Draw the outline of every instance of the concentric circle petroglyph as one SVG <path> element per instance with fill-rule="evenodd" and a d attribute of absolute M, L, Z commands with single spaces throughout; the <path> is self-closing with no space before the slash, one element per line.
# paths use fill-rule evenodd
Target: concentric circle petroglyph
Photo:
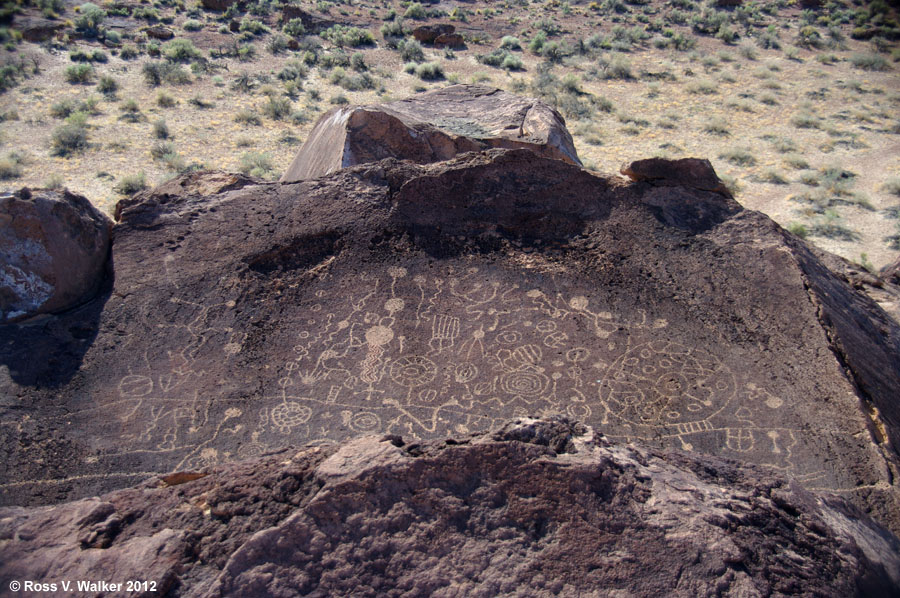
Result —
<path fill-rule="evenodd" d="M 392 379 L 397 383 L 403 386 L 410 388 L 426 384 L 434 380 L 437 370 L 435 363 L 426 357 L 417 355 L 415 356 L 405 356 L 398 359 L 391 365 L 390 374 Z"/>

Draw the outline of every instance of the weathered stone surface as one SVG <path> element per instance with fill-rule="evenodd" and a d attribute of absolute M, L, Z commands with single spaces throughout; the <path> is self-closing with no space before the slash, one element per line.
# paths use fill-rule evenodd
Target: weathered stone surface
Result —
<path fill-rule="evenodd" d="M 423 25 L 415 28 L 412 32 L 413 37 L 419 42 L 432 44 L 439 35 L 452 34 L 455 32 L 455 27 L 450 24 L 433 24 L 429 25 Z"/>
<path fill-rule="evenodd" d="M 31 316 L 63 310 L 87 300 L 98 288 L 103 277 L 109 252 L 111 221 L 82 196 L 63 191 L 40 190 L 32 191 L 24 189 L 18 193 L 0 193 L 0 323 L 14 322 Z"/>
<path fill-rule="evenodd" d="M 444 48 L 463 48 L 465 45 L 465 39 L 461 34 L 455 33 L 444 33 L 439 35 L 435 38 L 433 43 L 435 48 L 439 49 Z"/>
<path fill-rule="evenodd" d="M 390 157 L 411 160 L 420 164 L 446 160 L 460 153 L 497 147 L 512 148 L 528 148 L 541 155 L 581 165 L 572 139 L 560 114 L 538 100 L 520 97 L 494 88 L 480 85 L 454 85 L 404 100 L 378 105 L 332 109 L 321 117 L 294 159 L 281 178 L 281 182 L 294 182 L 323 175 L 353 165 L 371 162 Z"/>
<path fill-rule="evenodd" d="M 289 449 L 249 462 L 219 466 L 208 476 L 172 487 L 152 479 L 138 487 L 52 507 L 0 509 L 0 574 L 5 579 L 131 579 L 138 570 L 141 578 L 157 584 L 155 596 L 171 590 L 181 597 L 240 596 L 600 596 L 671 597 L 800 595 L 842 598 L 847 596 L 888 597 L 900 590 L 900 540 L 838 498 L 818 496 L 764 469 L 704 455 L 654 451 L 613 444 L 580 425 L 565 421 L 517 420 L 489 434 L 425 443 L 407 443 L 398 437 L 365 436 L 335 448 Z"/>
<path fill-rule="evenodd" d="M 281 9 L 282 11 L 281 22 L 284 23 L 293 19 L 300 19 L 304 27 L 308 33 L 315 33 L 328 28 L 336 24 L 333 20 L 326 19 L 322 17 L 304 10 L 300 6 L 289 4 L 284 4 Z"/>
<path fill-rule="evenodd" d="M 174 36 L 174 32 L 170 29 L 162 25 L 155 25 L 146 28 L 143 30 L 148 37 L 161 40 L 171 40 Z"/>
<path fill-rule="evenodd" d="M 719 193 L 731 199 L 732 194 L 718 177 L 708 159 L 688 158 L 673 160 L 661 158 L 651 158 L 632 162 L 627 165 L 623 165 L 620 172 L 636 182 L 646 182 L 654 186 L 675 187 L 684 187 Z"/>
<path fill-rule="evenodd" d="M 51 38 L 59 31 L 65 28 L 65 22 L 60 20 L 53 20 L 41 17 L 18 15 L 15 18 L 15 28 L 21 32 L 24 40 L 35 43 L 43 42 Z"/>
<path fill-rule="evenodd" d="M 388 159 L 291 185 L 196 173 L 122 204 L 114 234 L 115 285 L 107 295 L 37 326 L 0 327 L 0 498 L 6 504 L 43 503 L 95 494 L 153 475 L 202 469 L 290 444 L 333 443 L 364 432 L 431 438 L 488 429 L 510 416 L 560 413 L 577 417 L 617 441 L 640 441 L 662 449 L 681 448 L 767 466 L 791 476 L 810 489 L 835 491 L 895 530 L 900 529 L 896 448 L 900 426 L 900 329 L 872 301 L 826 267 L 800 239 L 718 193 L 605 178 L 525 150 L 489 150 L 426 166 Z"/>
<path fill-rule="evenodd" d="M 225 11 L 238 0 L 201 0 L 201 4 L 205 10 L 221 11 Z"/>

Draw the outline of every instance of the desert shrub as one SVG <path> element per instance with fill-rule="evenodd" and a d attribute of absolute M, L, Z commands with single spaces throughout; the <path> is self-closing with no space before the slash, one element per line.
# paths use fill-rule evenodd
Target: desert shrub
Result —
<path fill-rule="evenodd" d="M 752 166 L 756 164 L 756 159 L 750 151 L 744 148 L 735 148 L 721 153 L 718 157 L 736 166 Z"/>
<path fill-rule="evenodd" d="M 602 70 L 604 78 L 611 79 L 630 80 L 634 78 L 630 61 L 624 56 L 614 52 L 613 55 L 601 57 L 598 61 Z"/>
<path fill-rule="evenodd" d="M 339 47 L 357 47 L 375 44 L 374 36 L 367 30 L 355 27 L 350 27 L 339 25 L 333 25 L 333 26 L 321 32 L 320 36 Z"/>
<path fill-rule="evenodd" d="M 403 19 L 401 18 L 383 24 L 380 29 L 380 32 L 383 38 L 387 39 L 392 38 L 402 38 L 409 32 L 405 29 Z"/>
<path fill-rule="evenodd" d="M 170 132 L 166 122 L 164 119 L 158 119 L 153 124 L 153 132 L 154 136 L 158 139 L 168 139 L 170 136 Z"/>
<path fill-rule="evenodd" d="M 419 65 L 416 69 L 416 75 L 421 79 L 430 81 L 444 79 L 444 73 L 443 68 L 440 63 L 432 62 L 428 62 Z"/>
<path fill-rule="evenodd" d="M 544 45 L 547 41 L 547 34 L 543 31 L 539 31 L 531 40 L 528 47 L 531 52 L 535 54 L 540 54 L 542 51 Z"/>
<path fill-rule="evenodd" d="M 888 70 L 890 67 L 885 57 L 878 54 L 874 54 L 870 53 L 866 54 L 860 53 L 855 53 L 850 56 L 850 61 L 853 66 L 864 70 L 877 71 L 881 71 Z"/>
<path fill-rule="evenodd" d="M 772 184 L 777 184 L 781 185 L 788 184 L 788 180 L 782 175 L 777 171 L 773 169 L 766 169 L 760 176 L 760 181 Z"/>
<path fill-rule="evenodd" d="M 145 174 L 142 170 L 138 174 L 123 176 L 114 188 L 117 192 L 123 195 L 132 195 L 147 188 L 146 178 Z"/>
<path fill-rule="evenodd" d="M 199 94 L 195 95 L 195 96 L 188 100 L 190 104 L 200 109 L 208 109 L 213 108 L 215 104 L 207 100 Z"/>
<path fill-rule="evenodd" d="M 709 95 L 717 93 L 717 86 L 714 81 L 707 79 L 702 79 L 702 80 L 691 82 L 686 88 L 686 92 L 693 94 Z"/>
<path fill-rule="evenodd" d="M 136 58 L 139 54 L 137 48 L 131 45 L 126 45 L 122 47 L 119 53 L 119 57 L 125 60 L 131 60 Z"/>
<path fill-rule="evenodd" d="M 273 55 L 277 55 L 287 50 L 288 46 L 288 39 L 284 36 L 280 34 L 276 34 L 270 38 L 266 45 L 266 48 L 269 53 Z"/>
<path fill-rule="evenodd" d="M 516 50 L 521 49 L 520 41 L 517 37 L 511 36 L 504 36 L 501 40 L 500 48 L 508 50 Z"/>
<path fill-rule="evenodd" d="M 88 147 L 88 132 L 86 126 L 82 124 L 71 123 L 67 123 L 55 129 L 52 134 L 51 141 L 52 150 L 55 155 L 62 156 L 66 156 L 76 152 L 84 150 Z"/>
<path fill-rule="evenodd" d="M 291 37 L 300 37 L 306 33 L 305 26 L 300 18 L 294 18 L 286 22 L 282 28 L 283 33 Z"/>
<path fill-rule="evenodd" d="M 243 124 L 258 126 L 262 125 L 262 120 L 258 115 L 251 111 L 245 109 L 240 111 L 234 116 L 234 121 L 238 123 Z"/>
<path fill-rule="evenodd" d="M 23 173 L 23 165 L 26 161 L 25 155 L 21 152 L 17 151 L 13 151 L 8 153 L 5 158 L 0 159 L 0 180 L 6 180 L 21 177 Z"/>
<path fill-rule="evenodd" d="M 799 112 L 792 117 L 790 122 L 797 128 L 810 129 L 817 129 L 821 128 L 821 120 L 817 117 L 807 112 Z"/>
<path fill-rule="evenodd" d="M 162 91 L 157 94 L 156 102 L 160 107 L 167 108 L 174 107 L 177 103 L 177 101 L 169 95 Z"/>
<path fill-rule="evenodd" d="M 400 47 L 400 56 L 404 62 L 415 62 L 420 63 L 425 61 L 424 50 L 417 40 L 406 40 Z"/>
<path fill-rule="evenodd" d="M 150 153 L 154 159 L 160 159 L 167 154 L 174 153 L 176 152 L 175 146 L 171 141 L 158 140 L 151 146 Z"/>
<path fill-rule="evenodd" d="M 283 81 L 301 81 L 307 77 L 308 73 L 308 69 L 304 63 L 295 59 L 291 59 L 286 62 L 277 76 L 277 78 Z"/>
<path fill-rule="evenodd" d="M 74 20 L 75 29 L 88 38 L 93 38 L 98 36 L 101 31 L 101 26 L 107 15 L 105 11 L 95 4 L 91 3 L 85 3 L 80 6 L 78 10 L 78 15 Z"/>
<path fill-rule="evenodd" d="M 806 226 L 801 223 L 792 222 L 788 224 L 787 229 L 788 231 L 798 237 L 803 239 L 807 238 L 809 232 Z"/>
<path fill-rule="evenodd" d="M 142 73 L 147 84 L 152 87 L 156 87 L 164 83 L 175 85 L 181 85 L 189 83 L 191 79 L 190 75 L 179 65 L 174 63 L 168 62 L 156 61 L 145 63 L 142 68 Z"/>
<path fill-rule="evenodd" d="M 821 34 L 813 27 L 809 25 L 800 28 L 795 42 L 797 46 L 809 49 L 818 49 L 824 46 Z"/>
<path fill-rule="evenodd" d="M 513 71 L 524 70 L 524 66 L 523 62 L 521 58 L 517 56 L 512 54 L 508 54 L 503 60 L 500 66 L 506 70 Z"/>
<path fill-rule="evenodd" d="M 703 132 L 721 136 L 726 136 L 730 135 L 730 130 L 727 121 L 719 117 L 715 117 L 706 121 L 703 126 Z"/>
<path fill-rule="evenodd" d="M 269 96 L 266 102 L 263 104 L 262 109 L 263 114 L 274 120 L 281 120 L 291 114 L 292 110 L 292 106 L 289 99 L 283 97 Z"/>
<path fill-rule="evenodd" d="M 349 104 L 349 99 L 345 95 L 341 94 L 336 94 L 329 99 L 329 103 L 336 105 L 345 105 Z"/>
<path fill-rule="evenodd" d="M 194 19 L 188 19 L 183 22 L 182 27 L 185 31 L 192 32 L 198 31 L 202 29 L 202 24 L 198 21 Z"/>
<path fill-rule="evenodd" d="M 247 152 L 241 155 L 239 168 L 242 173 L 255 177 L 264 178 L 272 172 L 274 168 L 271 155 L 267 153 L 251 152 Z"/>
<path fill-rule="evenodd" d="M 408 7 L 403 16 L 404 18 L 408 18 L 418 20 L 423 20 L 427 18 L 427 14 L 425 9 L 421 3 L 417 2 L 412 2 Z"/>
<path fill-rule="evenodd" d="M 183 63 L 202 58 L 202 53 L 199 49 L 195 47 L 192 41 L 188 39 L 179 38 L 173 39 L 165 43 L 161 48 L 161 54 L 169 61 L 175 63 Z"/>
<path fill-rule="evenodd" d="M 894 177 L 889 179 L 883 183 L 882 188 L 885 192 L 895 195 L 900 196 L 900 177 Z"/>
<path fill-rule="evenodd" d="M 791 168 L 798 170 L 802 170 L 807 169 L 810 167 L 806 159 L 801 156 L 797 155 L 787 155 L 784 159 L 784 163 Z"/>
<path fill-rule="evenodd" d="M 132 99 L 128 99 L 120 105 L 120 110 L 122 113 L 120 116 L 120 120 L 124 120 L 130 122 L 140 122 L 143 118 L 139 106 L 136 100 Z"/>
<path fill-rule="evenodd" d="M 102 75 L 97 86 L 98 91 L 106 95 L 111 96 L 115 94 L 119 88 L 119 85 L 116 79 L 109 75 Z"/>
<path fill-rule="evenodd" d="M 68 82 L 74 84 L 82 84 L 90 82 L 94 76 L 94 71 L 93 67 L 87 64 L 76 64 L 66 68 L 65 73 L 65 77 Z"/>

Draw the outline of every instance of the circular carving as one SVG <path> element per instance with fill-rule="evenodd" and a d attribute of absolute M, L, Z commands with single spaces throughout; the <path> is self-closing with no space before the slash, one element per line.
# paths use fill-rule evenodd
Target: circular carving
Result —
<path fill-rule="evenodd" d="M 291 428 L 307 422 L 311 417 L 312 411 L 309 407 L 293 402 L 283 402 L 272 409 L 271 416 L 273 424 L 277 427 L 284 433 L 289 432 Z"/>
<path fill-rule="evenodd" d="M 455 371 L 455 380 L 457 383 L 464 384 L 471 382 L 478 374 L 478 369 L 476 365 L 466 362 L 456 366 Z"/>
<path fill-rule="evenodd" d="M 678 343 L 662 341 L 638 345 L 617 358 L 609 368 L 600 389 L 600 396 L 612 414 L 632 423 L 655 426 L 665 426 L 706 420 L 721 411 L 734 395 L 736 388 L 733 373 L 714 356 L 700 349 L 689 348 Z"/>
<path fill-rule="evenodd" d="M 547 386 L 548 378 L 544 375 L 536 372 L 526 371 L 516 371 L 502 375 L 501 382 L 501 388 L 509 394 L 531 396 L 541 394 Z"/>
<path fill-rule="evenodd" d="M 381 420 L 377 414 L 369 412 L 357 413 L 352 417 L 349 423 L 350 427 L 355 431 L 360 432 L 371 432 L 381 428 Z"/>
<path fill-rule="evenodd" d="M 517 343 L 521 339 L 521 335 L 518 331 L 512 330 L 506 330 L 499 333 L 496 338 L 497 341 L 503 344 L 512 344 Z"/>
<path fill-rule="evenodd" d="M 393 331 L 389 328 L 384 326 L 379 325 L 371 328 L 366 332 L 366 340 L 369 345 L 374 346 L 380 346 L 388 344 L 393 339 L 394 335 Z"/>
<path fill-rule="evenodd" d="M 437 369 L 434 363 L 428 358 L 421 356 L 406 356 L 400 358 L 392 364 L 390 374 L 393 380 L 402 386 L 413 388 L 425 384 L 432 381 L 435 377 Z"/>

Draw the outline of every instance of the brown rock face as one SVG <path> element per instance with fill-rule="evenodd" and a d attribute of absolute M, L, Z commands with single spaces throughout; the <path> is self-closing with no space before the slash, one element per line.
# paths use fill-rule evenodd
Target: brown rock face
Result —
<path fill-rule="evenodd" d="M 153 38 L 161 40 L 171 40 L 174 36 L 174 32 L 170 29 L 161 25 L 156 25 L 143 29 L 147 36 Z"/>
<path fill-rule="evenodd" d="M 460 153 L 497 147 L 512 148 L 528 148 L 541 155 L 580 165 L 572 139 L 560 114 L 538 100 L 524 98 L 493 88 L 477 85 L 454 85 L 405 100 L 378 105 L 335 109 L 321 116 L 305 143 L 282 177 L 280 182 L 294 182 L 323 175 L 346 167 L 391 157 L 410 160 L 420 164 L 446 160 Z"/>
<path fill-rule="evenodd" d="M 14 322 L 31 316 L 64 310 L 87 300 L 95 293 L 103 277 L 109 252 L 111 221 L 83 197 L 64 191 L 39 190 L 34 192 L 0 194 L 0 323 Z"/>
<path fill-rule="evenodd" d="M 633 162 L 628 165 L 623 165 L 620 172 L 637 182 L 646 182 L 654 186 L 673 187 L 684 187 L 719 193 L 731 199 L 731 194 L 716 174 L 709 160 L 694 158 L 687 158 L 675 160 L 669 160 L 661 158 L 652 158 Z"/>
<path fill-rule="evenodd" d="M 425 25 L 415 28 L 412 32 L 413 37 L 420 42 L 429 44 L 434 43 L 437 37 L 441 35 L 447 35 L 455 33 L 455 27 L 450 24 L 435 24 L 433 25 Z"/>
<path fill-rule="evenodd" d="M 461 48 L 465 46 L 465 41 L 462 35 L 457 33 L 444 33 L 436 37 L 433 43 L 434 43 L 435 48 Z"/>
<path fill-rule="evenodd" d="M 201 4 L 205 10 L 221 11 L 225 11 L 238 0 L 201 0 Z"/>
<path fill-rule="evenodd" d="M 43 42 L 53 37 L 55 34 L 66 26 L 64 21 L 47 19 L 42 17 L 30 16 L 19 16 L 17 15 L 15 19 L 15 28 L 21 32 L 24 40 L 35 43 Z"/>
<path fill-rule="evenodd" d="M 109 294 L 36 326 L 0 327 L 0 500 L 7 504 L 45 503 L 91 495 L 175 471 L 199 471 L 291 444 L 329 444 L 368 432 L 434 440 L 489 429 L 512 416 L 561 414 L 580 419 L 613 440 L 733 458 L 792 476 L 808 489 L 835 491 L 896 531 L 900 528 L 896 443 L 900 440 L 900 329 L 877 305 L 829 269 L 802 241 L 721 194 L 683 186 L 658 186 L 596 176 L 572 165 L 527 151 L 495 149 L 424 166 L 388 158 L 296 184 L 264 183 L 220 173 L 187 175 L 121 205 L 113 243 L 115 282 Z"/>
<path fill-rule="evenodd" d="M 653 451 L 610 443 L 582 426 L 565 421 L 517 420 L 491 433 L 445 441 L 406 443 L 399 437 L 364 436 L 336 448 L 287 449 L 254 461 L 220 466 L 208 476 L 172 487 L 153 479 L 136 488 L 48 508 L 0 508 L 0 572 L 4 579 L 129 579 L 135 570 L 156 587 L 153 595 L 204 596 L 510 596 L 523 597 L 613 595 L 656 597 L 803 595 L 839 598 L 895 596 L 900 586 L 900 540 L 836 497 L 821 498 L 766 470 L 708 456 Z"/>

